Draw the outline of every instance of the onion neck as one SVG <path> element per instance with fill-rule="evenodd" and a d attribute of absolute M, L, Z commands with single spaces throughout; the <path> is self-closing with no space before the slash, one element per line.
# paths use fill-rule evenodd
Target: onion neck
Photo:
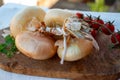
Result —
<path fill-rule="evenodd" d="M 62 58 L 60 62 L 60 64 L 63 64 L 64 63 L 64 59 L 67 51 L 67 46 L 66 37 L 67 37 L 65 32 L 63 28 L 62 28 L 64 40 L 63 45 L 64 43 L 64 50 L 62 54 Z"/>

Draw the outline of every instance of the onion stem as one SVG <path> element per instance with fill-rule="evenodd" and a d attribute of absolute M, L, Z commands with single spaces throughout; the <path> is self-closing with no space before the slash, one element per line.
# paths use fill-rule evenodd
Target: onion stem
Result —
<path fill-rule="evenodd" d="M 62 58 L 60 62 L 60 64 L 63 64 L 64 63 L 64 59 L 66 54 L 67 48 L 66 35 L 65 31 L 63 30 L 65 29 L 62 29 L 63 31 L 64 43 L 63 41 L 64 46 L 64 50 L 62 54 Z"/>

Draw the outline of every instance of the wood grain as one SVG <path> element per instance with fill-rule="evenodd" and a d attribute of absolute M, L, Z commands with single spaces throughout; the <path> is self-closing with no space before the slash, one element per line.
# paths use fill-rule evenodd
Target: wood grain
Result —
<path fill-rule="evenodd" d="M 34 60 L 25 56 L 24 55 L 20 53 L 21 54 L 15 54 L 15 56 L 11 58 L 8 58 L 4 55 L 0 54 L 0 68 L 7 71 L 23 74 L 38 76 L 49 77 L 60 78 L 64 78 L 80 80 L 80 79 L 83 80 L 118 80 L 116 79 L 120 78 L 120 49 L 109 49 L 110 41 L 109 36 L 107 36 L 103 34 L 99 34 L 97 38 L 95 39 L 97 40 L 100 47 L 100 51 L 98 51 L 94 50 L 91 54 L 84 58 L 78 61 L 72 62 L 66 62 L 62 65 L 58 62 L 60 62 L 60 60 L 56 54 L 53 58 L 46 60 L 42 61 L 38 60 Z M 0 38 L 0 43 L 4 42 L 4 40 L 1 35 Z M 0 34 L 2 34 L 2 31 L 0 31 Z"/>

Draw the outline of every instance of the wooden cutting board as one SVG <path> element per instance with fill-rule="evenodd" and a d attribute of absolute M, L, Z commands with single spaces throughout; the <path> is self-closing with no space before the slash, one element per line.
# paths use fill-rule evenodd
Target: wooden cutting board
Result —
<path fill-rule="evenodd" d="M 115 80 L 119 78 L 120 78 L 120 49 L 109 49 L 110 41 L 109 37 L 103 34 L 99 34 L 97 40 L 100 47 L 100 51 L 98 51 L 94 50 L 91 54 L 84 58 L 78 61 L 72 62 L 66 62 L 62 65 L 58 62 L 60 62 L 60 60 L 57 55 L 56 55 L 50 59 L 42 61 L 38 60 L 34 60 L 25 56 L 24 55 L 20 53 L 21 54 L 15 54 L 15 56 L 11 58 L 7 58 L 5 55 L 1 55 L 0 53 L 0 68 L 7 71 L 23 74 L 38 76 L 48 77 L 59 78 L 77 79 L 78 80 Z M 1 44 L 4 40 L 1 35 L 0 37 L 0 42 Z M 0 34 L 2 34 L 2 31 L 0 31 Z"/>

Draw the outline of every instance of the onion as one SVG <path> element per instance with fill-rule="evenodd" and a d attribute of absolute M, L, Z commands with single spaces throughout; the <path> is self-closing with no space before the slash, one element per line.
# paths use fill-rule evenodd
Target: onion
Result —
<path fill-rule="evenodd" d="M 29 23 L 33 20 L 31 19 L 36 18 L 38 22 L 42 22 L 44 19 L 45 14 L 46 14 L 44 10 L 39 7 L 35 6 L 31 6 L 27 7 L 20 11 L 13 17 L 11 21 L 10 26 L 11 35 L 14 37 L 18 36 L 16 35 L 23 31 L 26 31 L 28 26 L 29 26 Z"/>
<path fill-rule="evenodd" d="M 80 59 L 86 56 L 91 53 L 91 52 L 93 49 L 92 41 L 91 41 L 84 39 L 78 38 L 80 39 L 74 38 L 72 39 L 70 39 L 70 41 L 67 45 L 67 49 L 66 54 L 64 58 L 65 61 L 75 61 Z M 64 44 L 61 45 L 62 42 L 63 44 L 63 40 L 59 41 L 58 42 L 57 40 L 56 45 L 59 46 L 57 52 L 58 56 L 62 59 L 62 54 L 64 50 L 64 46 L 61 46 Z"/>
<path fill-rule="evenodd" d="M 62 27 L 65 19 L 69 17 L 74 15 L 74 13 L 72 13 L 68 10 L 58 9 L 50 9 L 46 14 L 44 20 L 47 26 L 50 27 L 58 27 L 56 26 Z"/>
<path fill-rule="evenodd" d="M 56 51 L 56 47 L 54 45 L 55 42 L 54 41 L 51 37 L 38 32 L 34 32 L 26 31 L 24 32 L 23 32 L 17 35 L 15 39 L 15 42 L 16 46 L 18 49 L 20 51 L 25 55 L 34 59 L 43 60 L 50 58 L 55 55 Z"/>

